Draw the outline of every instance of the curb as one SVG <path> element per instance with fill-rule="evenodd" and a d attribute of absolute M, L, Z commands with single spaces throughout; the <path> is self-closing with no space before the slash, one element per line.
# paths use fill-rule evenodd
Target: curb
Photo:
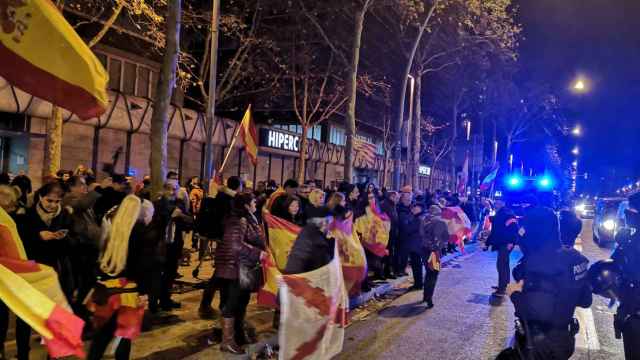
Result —
<path fill-rule="evenodd" d="M 397 278 L 386 282 L 374 288 L 368 292 L 362 293 L 356 297 L 349 300 L 349 309 L 353 309 L 360 306 L 377 297 L 379 297 L 388 293 L 395 289 L 399 288 L 401 284 L 413 277 L 410 275 Z M 441 262 L 443 267 L 447 265 L 451 262 L 463 256 L 469 255 L 478 251 L 479 246 L 476 242 L 465 246 L 465 252 L 458 252 L 442 257 Z"/>

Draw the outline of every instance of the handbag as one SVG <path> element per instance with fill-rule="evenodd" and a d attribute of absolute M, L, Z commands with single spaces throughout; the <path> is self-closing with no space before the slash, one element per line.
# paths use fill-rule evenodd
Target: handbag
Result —
<path fill-rule="evenodd" d="M 239 285 L 241 289 L 253 292 L 257 292 L 262 285 L 263 277 L 262 265 L 258 262 L 252 265 L 241 261 L 239 265 L 239 275 L 238 277 Z"/>

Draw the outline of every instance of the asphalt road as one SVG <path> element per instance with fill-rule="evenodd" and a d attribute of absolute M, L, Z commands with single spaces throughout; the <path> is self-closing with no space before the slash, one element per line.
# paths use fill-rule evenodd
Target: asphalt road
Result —
<path fill-rule="evenodd" d="M 410 292 L 398 298 L 387 308 L 367 320 L 354 324 L 348 328 L 343 352 L 337 359 L 437 359 L 441 360 L 468 359 L 493 359 L 510 341 L 513 333 L 514 309 L 507 297 L 501 302 L 495 302 L 491 295 L 491 286 L 498 284 L 495 268 L 495 253 L 478 251 L 458 258 L 441 272 L 434 300 L 435 308 L 427 310 L 419 301 L 423 298 L 421 292 Z M 612 325 L 613 309 L 608 308 L 605 299 L 595 296 L 593 306 L 589 309 L 581 309 L 575 313 L 581 324 L 581 330 L 577 337 L 576 352 L 571 359 L 624 359 L 621 340 L 614 339 Z M 612 249 L 600 248 L 592 242 L 591 221 L 584 221 L 582 235 L 576 246 L 592 261 L 608 257 Z M 515 250 L 511 257 L 513 265 L 521 255 Z"/>

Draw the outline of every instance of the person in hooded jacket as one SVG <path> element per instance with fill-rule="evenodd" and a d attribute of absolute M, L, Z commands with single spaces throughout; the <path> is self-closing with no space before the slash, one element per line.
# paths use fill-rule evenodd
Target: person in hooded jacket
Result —
<path fill-rule="evenodd" d="M 494 296 L 504 296 L 506 292 L 506 288 L 510 280 L 510 269 L 509 260 L 510 254 L 518 238 L 518 233 L 517 218 L 511 209 L 507 207 L 503 200 L 496 200 L 495 205 L 497 212 L 490 220 L 492 224 L 492 230 L 486 242 L 486 246 L 490 246 L 492 250 L 498 252 L 496 263 L 498 275 L 498 284 L 495 288 Z"/>
<path fill-rule="evenodd" d="M 565 360 L 571 357 L 575 349 L 575 336 L 578 331 L 577 321 L 573 318 L 576 307 L 588 308 L 592 302 L 591 288 L 587 278 L 588 259 L 573 248 L 562 246 L 558 229 L 558 219 L 553 210 L 545 207 L 533 206 L 526 211 L 521 223 L 520 232 L 523 236 L 520 244 L 524 255 L 512 272 L 516 282 L 508 285 L 507 290 L 515 309 L 515 313 L 521 324 L 516 334 L 516 345 L 524 359 L 551 359 Z M 506 349 L 498 358 L 506 358 L 506 354 L 514 349 Z"/>
<path fill-rule="evenodd" d="M 440 270 L 440 263 L 441 251 L 446 247 L 449 238 L 448 227 L 446 223 L 441 217 L 442 211 L 440 207 L 436 205 L 431 205 L 428 210 L 428 214 L 424 217 L 419 230 L 425 262 L 427 262 L 425 268 L 426 270 L 424 282 L 423 301 L 429 309 L 434 307 L 433 298 L 438 277 Z"/>
<path fill-rule="evenodd" d="M 573 246 L 577 237 L 578 237 L 582 230 L 582 222 L 577 216 L 574 211 L 570 210 L 569 208 L 565 207 L 560 211 L 559 216 L 559 220 L 561 241 L 563 245 Z"/>
<path fill-rule="evenodd" d="M 409 275 L 406 272 L 408 261 L 411 238 L 416 235 L 412 231 L 411 223 L 414 217 L 411 211 L 411 205 L 414 197 L 410 191 L 403 191 L 400 195 L 400 200 L 397 207 L 398 219 L 398 239 L 397 243 L 398 253 L 397 267 L 395 270 L 396 275 L 401 276 Z"/>
<path fill-rule="evenodd" d="M 406 238 L 406 242 L 405 244 L 408 249 L 414 283 L 409 289 L 409 291 L 416 290 L 422 290 L 424 285 L 423 271 L 423 267 L 426 263 L 427 258 L 423 248 L 423 240 L 420 235 L 419 237 L 421 225 L 426 217 L 425 206 L 421 201 L 415 201 L 411 206 L 411 216 L 405 225 L 404 230 L 406 234 L 411 234 L 411 236 Z"/>

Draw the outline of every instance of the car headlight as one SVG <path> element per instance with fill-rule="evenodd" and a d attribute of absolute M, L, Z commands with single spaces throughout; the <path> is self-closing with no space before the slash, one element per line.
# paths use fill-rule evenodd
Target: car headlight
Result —
<path fill-rule="evenodd" d="M 615 221 L 610 219 L 605 221 L 602 224 L 603 228 L 608 231 L 612 231 L 615 229 L 616 225 Z"/>
<path fill-rule="evenodd" d="M 578 212 L 580 212 L 584 213 L 585 209 L 585 205 L 583 204 L 579 204 L 575 206 L 575 210 Z"/>

